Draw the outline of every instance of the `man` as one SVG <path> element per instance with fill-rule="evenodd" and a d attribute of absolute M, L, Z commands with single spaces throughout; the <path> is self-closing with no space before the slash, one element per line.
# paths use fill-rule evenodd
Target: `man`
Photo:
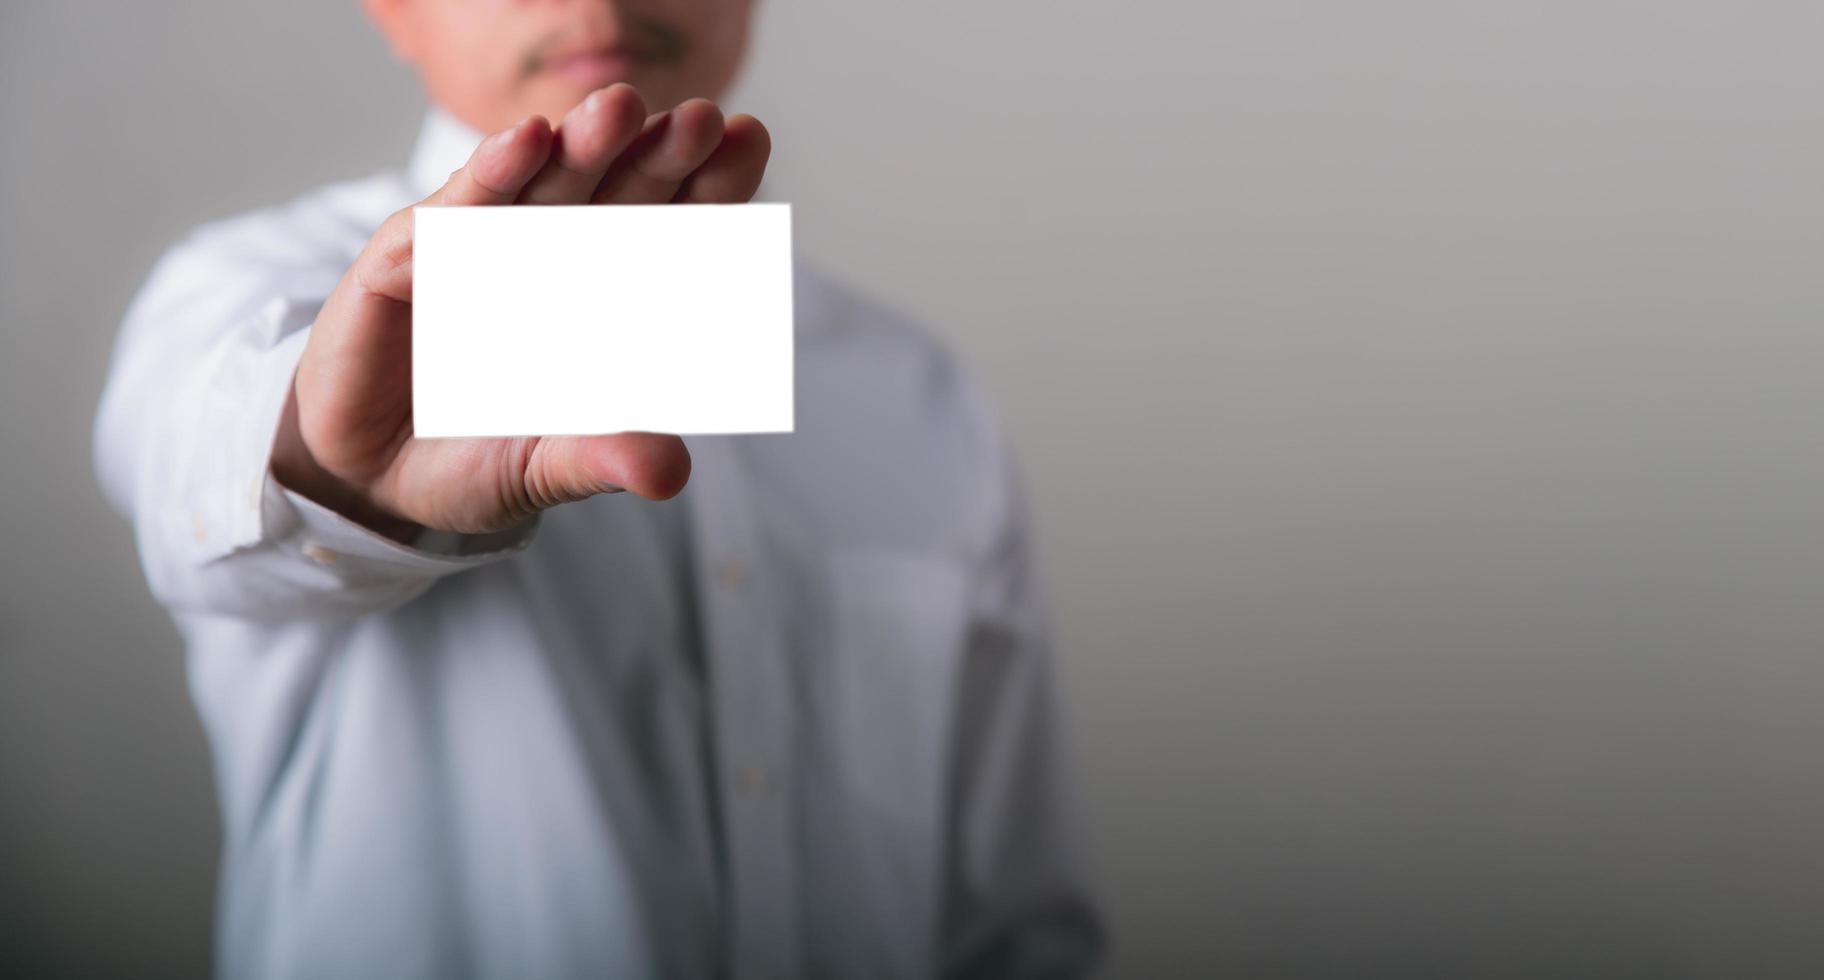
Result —
<path fill-rule="evenodd" d="M 433 108 L 407 171 L 321 189 L 284 205 L 201 227 L 162 259 L 126 317 L 96 426 L 96 466 L 110 499 L 134 524 L 149 584 L 185 636 L 192 689 L 214 752 L 226 833 L 217 940 L 219 972 L 231 977 L 759 977 L 1068 976 L 1089 969 L 1099 934 L 1076 869 L 1055 748 L 1047 619 L 1018 474 L 984 395 L 927 334 L 802 268 L 796 273 L 796 433 L 702 439 L 647 433 L 558 438 L 415 440 L 410 416 L 411 205 L 744 203 L 757 191 L 771 146 L 760 122 L 715 106 L 740 64 L 750 22 L 747 0 L 507 3 L 502 0 L 365 0 L 395 52 L 418 69 Z"/>

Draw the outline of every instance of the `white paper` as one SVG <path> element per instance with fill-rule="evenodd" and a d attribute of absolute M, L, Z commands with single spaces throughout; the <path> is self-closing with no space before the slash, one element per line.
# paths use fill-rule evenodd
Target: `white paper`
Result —
<path fill-rule="evenodd" d="M 422 437 L 581 434 L 642 431 L 688 434 L 792 431 L 793 425 L 793 331 L 790 211 L 788 203 L 736 205 L 654 205 L 417 207 L 414 212 L 413 365 L 415 435 Z"/>

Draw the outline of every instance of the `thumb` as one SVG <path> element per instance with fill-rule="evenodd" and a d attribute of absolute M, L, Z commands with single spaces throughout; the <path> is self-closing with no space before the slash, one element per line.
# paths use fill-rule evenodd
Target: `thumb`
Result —
<path fill-rule="evenodd" d="M 610 435 L 547 437 L 541 440 L 528 460 L 525 478 L 527 497 L 542 508 L 607 492 L 629 491 L 647 499 L 662 500 L 676 496 L 688 481 L 692 458 L 680 437 L 669 434 L 630 432 Z"/>

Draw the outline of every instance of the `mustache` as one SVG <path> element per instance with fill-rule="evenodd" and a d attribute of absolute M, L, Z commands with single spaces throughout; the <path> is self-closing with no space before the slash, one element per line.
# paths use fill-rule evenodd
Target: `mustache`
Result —
<path fill-rule="evenodd" d="M 621 19 L 622 35 L 616 46 L 626 51 L 636 59 L 658 65 L 668 65 L 680 62 L 688 51 L 688 43 L 683 32 L 669 22 L 645 15 L 626 15 Z M 522 60 L 520 77 L 525 78 L 545 69 L 554 55 L 564 51 L 578 32 L 574 30 L 559 30 L 547 35 L 533 44 Z"/>

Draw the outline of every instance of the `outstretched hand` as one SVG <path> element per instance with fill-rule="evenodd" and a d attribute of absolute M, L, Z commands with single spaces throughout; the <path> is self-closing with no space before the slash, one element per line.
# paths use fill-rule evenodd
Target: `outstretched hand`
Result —
<path fill-rule="evenodd" d="M 623 489 L 656 500 L 680 493 L 691 471 L 689 453 L 676 435 L 632 432 L 609 435 L 419 440 L 414 436 L 411 406 L 412 209 L 393 213 L 374 234 L 323 305 L 303 350 L 274 449 L 272 471 L 280 483 L 382 533 L 402 538 L 420 526 L 478 534 L 510 527 L 549 507 Z M 697 98 L 651 116 L 637 92 L 624 82 L 596 91 L 567 113 L 556 129 L 536 115 L 487 138 L 443 186 L 420 203 L 471 206 L 569 204 L 744 203 L 757 191 L 770 153 L 770 136 L 757 119 L 742 114 L 725 119 L 715 104 Z M 511 332 L 502 330 L 501 344 L 513 343 Z"/>

